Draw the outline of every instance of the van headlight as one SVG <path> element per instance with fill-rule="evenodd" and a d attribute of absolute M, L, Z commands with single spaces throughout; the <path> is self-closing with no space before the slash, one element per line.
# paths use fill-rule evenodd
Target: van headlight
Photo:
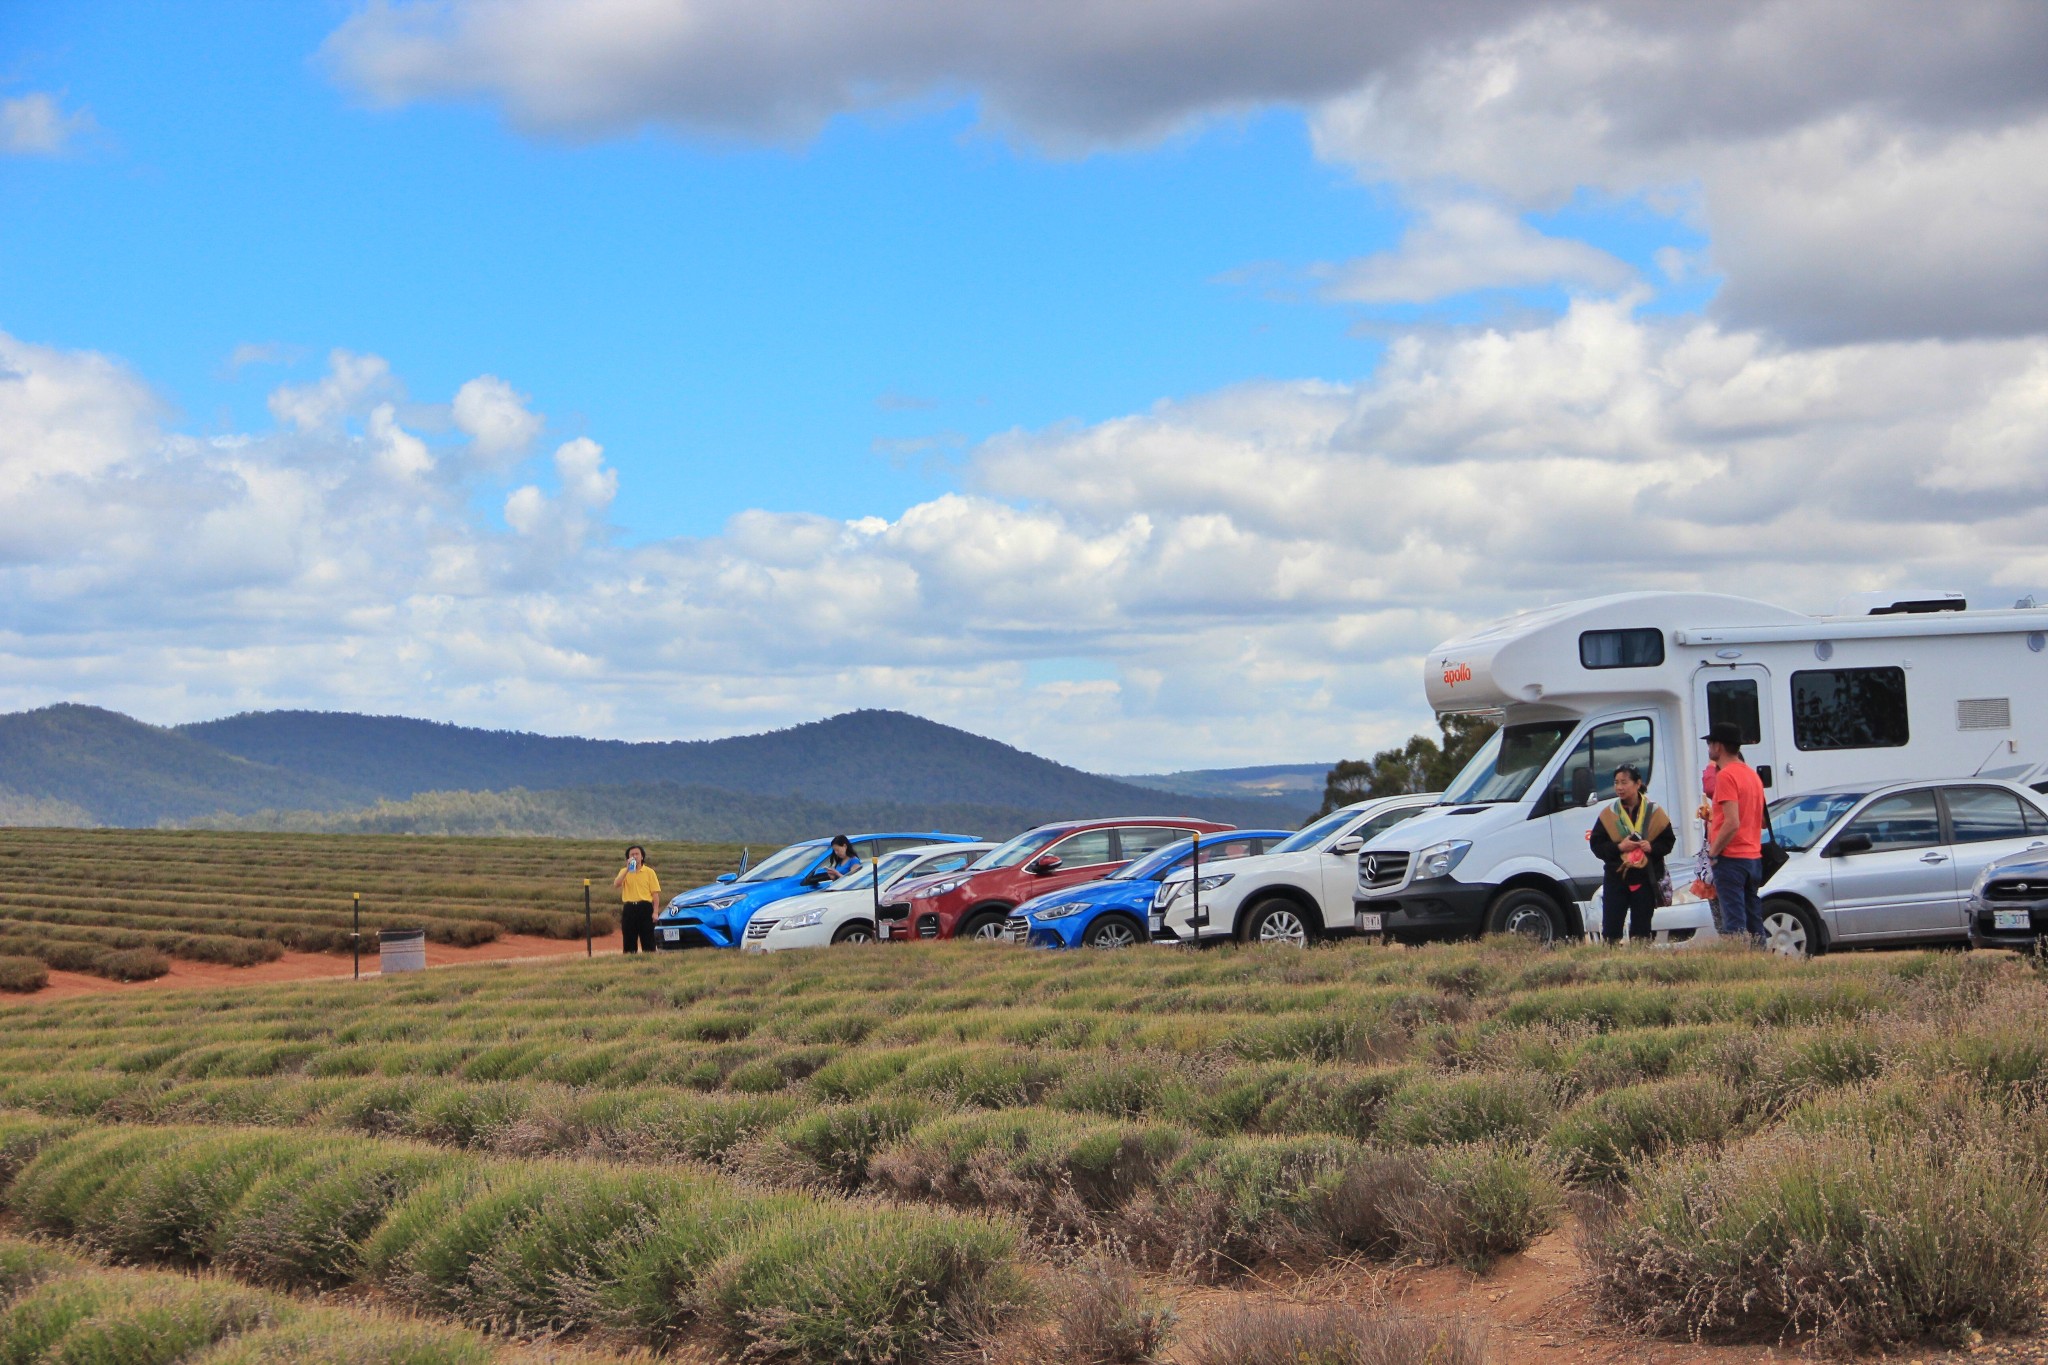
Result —
<path fill-rule="evenodd" d="M 1421 850 L 1416 859 L 1416 877 L 1424 879 L 1446 877 L 1460 863 L 1472 846 L 1472 841 L 1462 840 L 1452 840 L 1435 844 Z"/>
<path fill-rule="evenodd" d="M 811 910 L 778 921 L 774 927 L 775 931 L 814 927 L 822 923 L 823 910 Z"/>
<path fill-rule="evenodd" d="M 1034 918 L 1041 921 L 1064 919 L 1080 913 L 1091 908 L 1089 904 L 1084 902 L 1058 904 L 1044 909 L 1031 912 Z"/>

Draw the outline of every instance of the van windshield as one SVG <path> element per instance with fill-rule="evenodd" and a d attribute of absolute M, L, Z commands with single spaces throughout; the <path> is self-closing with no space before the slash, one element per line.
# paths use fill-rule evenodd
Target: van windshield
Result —
<path fill-rule="evenodd" d="M 1577 728 L 1577 720 L 1564 719 L 1521 723 L 1504 727 L 1491 737 L 1447 788 L 1442 803 L 1452 805 L 1516 802 L 1528 792 L 1553 756 Z"/>

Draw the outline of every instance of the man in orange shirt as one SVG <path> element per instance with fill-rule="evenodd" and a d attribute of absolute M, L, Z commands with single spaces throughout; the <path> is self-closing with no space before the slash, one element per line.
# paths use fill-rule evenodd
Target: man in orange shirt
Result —
<path fill-rule="evenodd" d="M 1727 723 L 1714 725 L 1706 738 L 1709 758 L 1717 767 L 1708 849 L 1713 861 L 1721 934 L 1765 946 L 1765 936 L 1761 907 L 1762 861 L 1761 835 L 1764 822 L 1765 793 L 1759 776 L 1741 759 L 1742 733 L 1739 725 Z"/>

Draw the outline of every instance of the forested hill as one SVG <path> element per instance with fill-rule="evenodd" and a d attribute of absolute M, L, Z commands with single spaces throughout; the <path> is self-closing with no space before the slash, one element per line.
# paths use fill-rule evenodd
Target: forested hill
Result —
<path fill-rule="evenodd" d="M 1310 809 L 1297 800 L 1214 794 L 1170 794 L 1072 768 L 968 732 L 895 711 L 859 711 L 776 732 L 709 741 L 631 743 L 484 730 L 403 718 L 308 712 L 253 713 L 174 728 L 157 728 L 99 708 L 68 705 L 0 717 L 0 822 L 10 810 L 83 812 L 94 824 L 149 825 L 235 817 L 298 827 L 340 827 L 308 813 L 342 814 L 432 793 L 436 799 L 378 819 L 402 818 L 420 828 L 465 819 L 594 830 L 619 804 L 602 794 L 621 786 L 689 793 L 660 802 L 693 828 L 729 792 L 732 815 L 770 809 L 762 800 L 792 802 L 823 820 L 829 810 L 847 814 L 970 808 L 1008 823 L 1089 814 L 1204 815 L 1246 825 L 1293 825 Z M 516 792 L 518 802 L 464 802 L 454 796 Z M 735 837 L 733 826 L 721 819 L 718 837 Z M 580 792 L 536 804 L 535 795 Z"/>

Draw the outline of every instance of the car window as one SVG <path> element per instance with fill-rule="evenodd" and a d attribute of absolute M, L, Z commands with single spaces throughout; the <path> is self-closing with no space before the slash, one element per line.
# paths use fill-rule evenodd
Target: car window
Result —
<path fill-rule="evenodd" d="M 1943 795 L 1949 811 L 1954 842 L 1958 844 L 2024 838 L 2028 833 L 2026 817 L 2019 796 L 2008 790 L 1990 787 L 1956 787 L 1945 789 Z"/>
<path fill-rule="evenodd" d="M 1379 812 L 1359 826 L 1354 833 L 1368 843 L 1385 831 L 1421 813 L 1430 807 L 1418 805 Z"/>
<path fill-rule="evenodd" d="M 1652 723 L 1646 718 L 1634 718 L 1595 726 L 1581 739 L 1553 779 L 1551 803 L 1556 810 L 1584 803 L 1573 799 L 1574 789 L 1583 791 L 1589 782 L 1592 800 L 1610 799 L 1614 796 L 1613 773 L 1622 763 L 1633 763 L 1641 772 L 1646 784 L 1652 777 Z"/>
<path fill-rule="evenodd" d="M 1046 850 L 1060 859 L 1064 867 L 1072 868 L 1102 864 L 1114 861 L 1111 850 L 1111 830 L 1107 828 L 1080 831 Z"/>
<path fill-rule="evenodd" d="M 869 841 L 883 853 L 887 853 L 917 846 L 934 841 L 927 836 L 898 836 L 881 838 Z"/>
<path fill-rule="evenodd" d="M 979 856 L 977 852 L 969 851 L 929 855 L 920 861 L 910 875 L 923 876 L 959 870 L 965 868 Z"/>
<path fill-rule="evenodd" d="M 2048 813 L 2044 813 L 2040 808 L 2030 802 L 2022 802 L 2027 835 L 2034 836 L 2048 834 Z"/>
<path fill-rule="evenodd" d="M 1143 857 L 1171 844 L 1189 837 L 1186 830 L 1160 826 L 1127 826 L 1118 828 L 1119 857 L 1124 860 Z"/>
<path fill-rule="evenodd" d="M 1934 846 L 1941 842 L 1933 791 L 1921 790 L 1881 798 L 1871 803 L 1844 828 L 1842 838 L 1860 834 L 1870 838 L 1873 851 L 1902 850 Z"/>

